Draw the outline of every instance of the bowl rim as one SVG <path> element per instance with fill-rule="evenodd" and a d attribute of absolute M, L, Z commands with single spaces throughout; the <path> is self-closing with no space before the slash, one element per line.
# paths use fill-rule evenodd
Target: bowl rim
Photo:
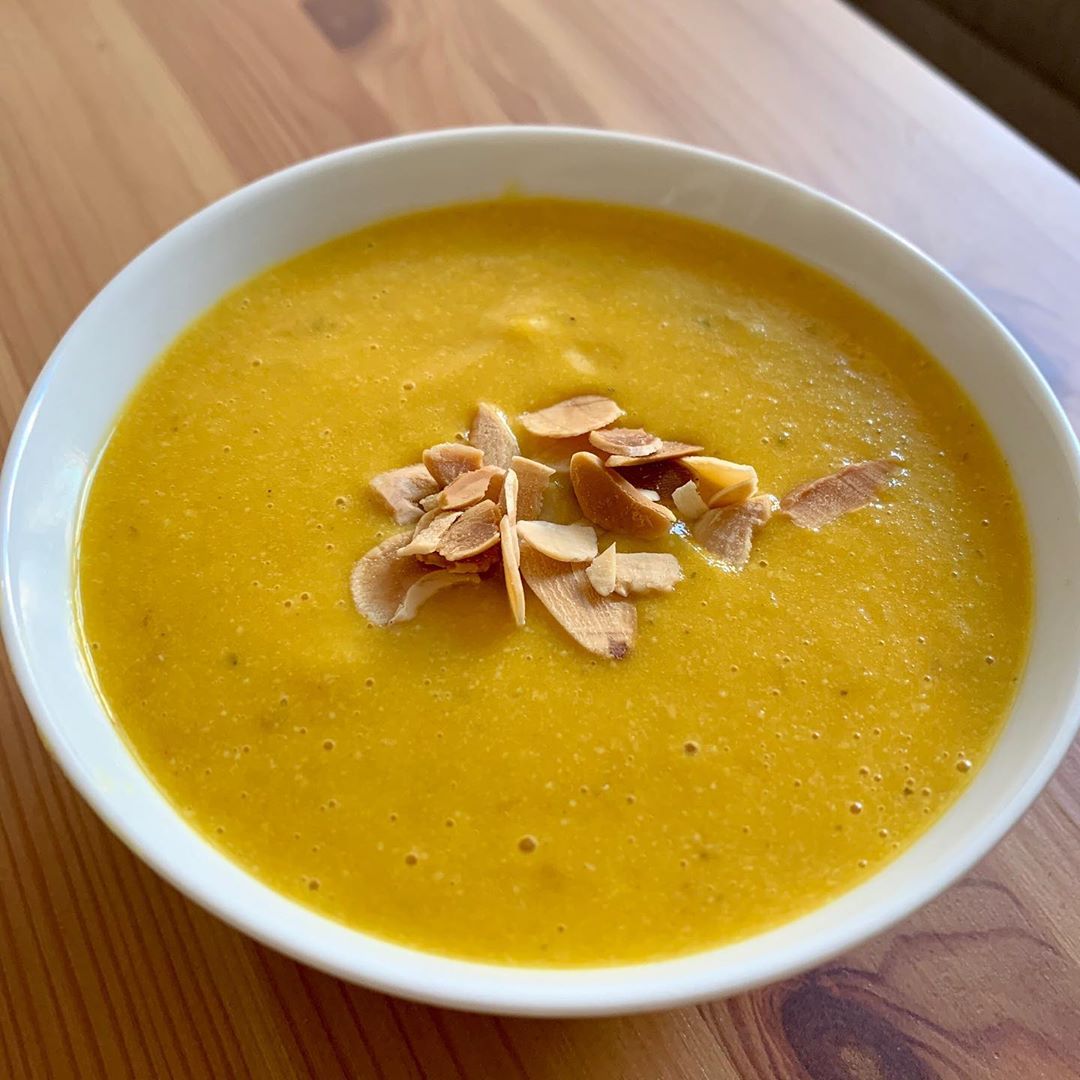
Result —
<path fill-rule="evenodd" d="M 228 214 L 253 197 L 351 159 L 424 143 L 480 139 L 587 139 L 672 151 L 749 173 L 828 205 L 915 257 L 925 272 L 977 311 L 1011 347 L 1017 366 L 1080 490 L 1080 445 L 1062 407 L 1039 369 L 992 312 L 964 284 L 913 244 L 869 216 L 804 183 L 736 157 L 670 139 L 573 126 L 497 125 L 452 128 L 406 134 L 347 147 L 293 164 L 240 187 L 189 216 L 135 255 L 90 301 L 60 339 L 30 389 L 11 436 L 0 477 L 0 627 L 17 683 L 43 742 L 74 787 L 118 838 L 183 894 L 236 929 L 290 957 L 357 984 L 434 1005 L 522 1016 L 600 1016 L 669 1008 L 751 990 L 817 966 L 879 934 L 917 910 L 968 872 L 1017 822 L 1052 777 L 1080 727 L 1080 672 L 1075 673 L 1068 704 L 1042 757 L 1010 800 L 973 837 L 969 848 L 943 868 L 874 911 L 874 917 L 851 922 L 821 939 L 770 957 L 744 975 L 698 973 L 665 979 L 661 969 L 684 958 L 608 966 L 541 968 L 462 960 L 388 942 L 362 931 L 349 932 L 423 959 L 441 971 L 420 985 L 415 977 L 344 962 L 331 951 L 313 948 L 285 924 L 270 930 L 220 892 L 207 888 L 164 852 L 144 845 L 112 799 L 61 736 L 64 725 L 53 716 L 41 696 L 14 600 L 14 565 L 10 543 L 14 495 L 22 457 L 64 349 L 90 311 L 121 283 L 137 276 L 159 247 Z M 589 987 L 583 975 L 609 974 L 602 993 Z M 657 972 L 654 979 L 619 979 L 619 974 L 646 969 Z M 480 977 L 465 985 L 457 977 L 469 968 Z M 157 794 L 178 818 L 179 813 L 155 784 Z"/>

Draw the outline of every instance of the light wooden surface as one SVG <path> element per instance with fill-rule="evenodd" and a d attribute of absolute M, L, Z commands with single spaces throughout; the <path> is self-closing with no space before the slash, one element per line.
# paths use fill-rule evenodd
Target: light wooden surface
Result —
<path fill-rule="evenodd" d="M 132 0 L 0 0 L 0 415 L 7 435 L 31 381 L 65 327 L 108 278 L 157 234 L 233 187 L 311 154 L 400 131 L 465 123 L 564 122 L 667 135 L 747 157 L 819 186 L 896 228 L 954 270 L 1010 325 L 1048 375 L 1076 421 L 1080 412 L 1080 185 L 834 0 Z M 1051 1078 L 1080 1076 L 1080 754 L 1077 750 L 1021 825 L 968 879 L 883 938 L 809 975 L 727 1002 L 636 1018 L 567 1022 L 498 1020 L 426 1008 L 348 986 L 257 946 L 196 908 L 141 865 L 82 804 L 47 757 L 5 667 L 0 744 L 0 1075 L 7 1077 L 574 1077 Z"/>

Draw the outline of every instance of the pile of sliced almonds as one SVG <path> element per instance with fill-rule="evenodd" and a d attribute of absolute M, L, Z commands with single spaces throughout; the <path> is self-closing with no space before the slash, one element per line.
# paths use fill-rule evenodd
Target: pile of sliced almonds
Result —
<path fill-rule="evenodd" d="M 592 449 L 569 452 L 566 467 L 583 521 L 569 525 L 543 520 L 544 494 L 555 468 L 521 455 L 518 442 L 504 414 L 492 404 L 480 403 L 466 442 L 442 443 L 423 451 L 422 462 L 373 477 L 370 486 L 399 524 L 411 528 L 384 541 L 358 561 L 351 576 L 351 589 L 356 609 L 371 622 L 382 627 L 412 619 L 426 600 L 445 587 L 478 583 L 500 564 L 512 615 L 518 625 L 525 625 L 525 583 L 561 626 L 590 653 L 620 660 L 633 648 L 638 620 L 633 597 L 672 591 L 683 576 L 677 557 L 664 552 L 618 552 L 615 538 L 601 552 L 597 531 L 647 541 L 665 536 L 681 518 L 695 541 L 723 568 L 738 572 L 749 562 L 754 535 L 779 511 L 801 528 L 816 529 L 873 501 L 899 463 L 892 459 L 861 462 L 798 486 L 782 500 L 759 492 L 755 468 L 702 454 L 704 447 L 664 439 L 643 429 L 614 426 L 625 412 L 610 398 L 586 394 L 519 417 L 520 425 L 532 435 L 548 440 L 587 440 Z"/>

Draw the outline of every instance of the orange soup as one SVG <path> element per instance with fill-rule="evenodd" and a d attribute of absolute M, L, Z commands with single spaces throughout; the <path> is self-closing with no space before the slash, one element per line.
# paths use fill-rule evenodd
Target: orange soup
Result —
<path fill-rule="evenodd" d="M 367 933 L 441 954 L 518 964 L 610 965 L 687 953 L 759 933 L 831 899 L 885 865 L 948 807 L 986 756 L 1007 714 L 1025 658 L 1031 611 L 1029 555 L 1021 512 L 1005 462 L 973 406 L 932 357 L 899 326 L 835 281 L 775 250 L 735 234 L 666 215 L 595 204 L 516 198 L 420 213 L 380 223 L 273 267 L 234 291 L 187 329 L 152 369 L 117 420 L 90 488 L 77 561 L 86 652 L 108 709 L 146 770 L 194 828 L 258 878 L 300 903 Z M 526 431 L 517 417 L 579 394 L 613 399 L 625 414 L 617 424 L 702 447 L 709 456 L 754 467 L 757 491 L 778 496 L 854 462 L 889 460 L 896 470 L 865 505 L 812 529 L 779 512 L 753 533 L 752 554 L 736 573 L 709 556 L 666 492 L 657 493 L 675 521 L 663 535 L 624 548 L 674 555 L 681 578 L 674 588 L 631 597 L 637 632 L 631 653 L 616 660 L 582 649 L 528 589 L 523 628 L 511 618 L 502 571 L 479 568 L 475 585 L 438 592 L 410 621 L 376 627 L 355 610 L 348 583 L 360 556 L 404 530 L 368 488 L 373 476 L 420 462 L 423 449 L 461 439 L 480 401 L 501 406 L 525 455 L 553 466 L 544 516 L 564 526 L 583 517 L 558 447 Z"/>

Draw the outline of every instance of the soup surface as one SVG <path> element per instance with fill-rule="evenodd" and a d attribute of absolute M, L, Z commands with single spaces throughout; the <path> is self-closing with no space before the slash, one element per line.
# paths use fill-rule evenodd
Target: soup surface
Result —
<path fill-rule="evenodd" d="M 261 880 L 318 911 L 365 931 L 439 953 L 517 964 L 607 964 L 670 956 L 735 940 L 804 913 L 872 874 L 927 827 L 952 801 L 987 754 L 1009 708 L 1025 657 L 1031 606 L 1028 545 L 1011 478 L 983 423 L 953 382 L 907 333 L 845 288 L 767 246 L 680 218 L 600 205 L 516 198 L 408 215 L 347 236 L 265 272 L 225 298 L 181 335 L 132 396 L 103 452 L 87 502 L 78 562 L 85 644 L 105 702 L 145 768 L 196 829 Z M 398 528 L 366 488 L 372 474 L 418 461 L 420 450 L 461 433 L 481 399 L 517 414 L 586 391 L 614 396 L 629 422 L 757 467 L 763 490 L 778 494 L 847 462 L 899 454 L 904 469 L 878 502 L 812 532 L 778 516 L 756 536 L 751 564 L 737 575 L 718 568 L 680 534 L 649 547 L 676 553 L 686 577 L 672 594 L 639 600 L 640 640 L 628 660 L 601 660 L 578 648 L 531 596 L 525 629 L 511 621 L 501 579 L 436 595 L 412 623 L 376 629 L 354 611 L 347 588 L 354 560 Z"/>

